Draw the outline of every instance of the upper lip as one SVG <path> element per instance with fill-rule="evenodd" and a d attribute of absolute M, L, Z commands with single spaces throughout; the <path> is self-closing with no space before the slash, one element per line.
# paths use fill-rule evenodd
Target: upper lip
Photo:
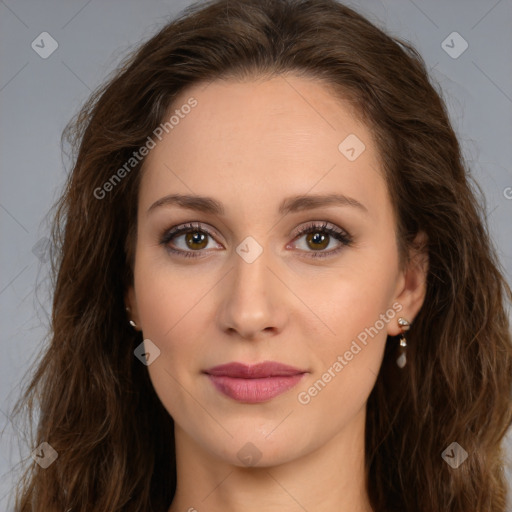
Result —
<path fill-rule="evenodd" d="M 261 378 L 279 376 L 288 376 L 306 373 L 306 370 L 301 370 L 292 366 L 273 361 L 266 361 L 250 366 L 237 362 L 232 362 L 213 367 L 205 371 L 206 374 L 217 376 L 227 376 L 237 378 Z"/>

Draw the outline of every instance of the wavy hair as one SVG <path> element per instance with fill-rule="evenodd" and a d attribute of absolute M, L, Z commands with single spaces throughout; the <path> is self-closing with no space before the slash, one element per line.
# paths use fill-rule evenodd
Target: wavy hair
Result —
<path fill-rule="evenodd" d="M 399 247 L 403 265 L 418 231 L 426 232 L 429 263 L 425 301 L 408 334 L 408 366 L 397 370 L 394 338 L 387 344 L 378 379 L 368 399 L 365 452 L 367 488 L 374 511 L 457 512 L 505 512 L 507 494 L 504 473 L 503 439 L 512 421 L 512 342 L 506 308 L 512 297 L 486 224 L 484 195 L 470 175 L 440 93 L 432 83 L 420 54 L 408 43 L 390 36 L 353 10 L 333 0 L 214 0 L 191 5 L 131 54 L 91 96 L 63 133 L 63 138 L 73 149 L 72 169 L 59 200 L 54 205 L 51 264 L 53 298 L 49 340 L 13 413 L 18 414 L 22 407 L 30 411 L 30 432 L 34 447 L 46 440 L 58 453 L 58 459 L 46 469 L 29 464 L 16 489 L 16 512 L 166 511 L 174 497 L 176 482 L 173 421 L 155 394 L 146 369 L 132 354 L 143 338 L 128 325 L 124 301 L 127 285 L 132 284 L 138 191 L 144 158 L 100 200 L 97 191 L 128 161 L 167 116 L 175 96 L 192 84 L 220 79 L 247 80 L 290 73 L 320 80 L 336 94 L 348 99 L 375 136 L 383 170 L 396 215 Z M 440 456 L 454 440 L 468 452 L 468 459 L 454 470 Z M 39 413 L 35 437 L 31 429 L 35 410 Z"/>

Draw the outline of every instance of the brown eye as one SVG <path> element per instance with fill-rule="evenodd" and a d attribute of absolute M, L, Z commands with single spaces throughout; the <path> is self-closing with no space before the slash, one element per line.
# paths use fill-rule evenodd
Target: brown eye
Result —
<path fill-rule="evenodd" d="M 208 241 L 207 238 L 209 235 L 204 233 L 200 231 L 196 231 L 194 232 L 189 232 L 185 234 L 185 241 L 188 247 L 195 250 L 204 249 L 207 245 Z"/>
<path fill-rule="evenodd" d="M 326 257 L 335 255 L 346 246 L 350 246 L 353 240 L 350 234 L 346 231 L 329 224 L 327 222 L 320 224 L 311 224 L 300 229 L 295 239 L 298 240 L 305 237 L 305 247 L 298 248 L 312 257 Z M 331 250 L 326 251 L 326 249 L 334 239 L 339 242 L 338 247 Z"/>
<path fill-rule="evenodd" d="M 206 229 L 196 224 L 187 224 L 170 229 L 163 234 L 160 240 L 160 244 L 164 246 L 171 253 L 186 257 L 198 257 L 208 246 L 210 239 L 214 239 L 212 234 Z"/>
<path fill-rule="evenodd" d="M 323 234 L 319 232 L 313 232 L 306 235 L 306 241 L 312 249 L 317 250 L 325 249 L 329 244 L 329 239 L 330 235 L 326 234 Z"/>

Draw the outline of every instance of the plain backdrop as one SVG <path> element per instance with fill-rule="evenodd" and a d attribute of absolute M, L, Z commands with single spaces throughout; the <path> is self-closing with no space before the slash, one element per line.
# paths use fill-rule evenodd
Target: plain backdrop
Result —
<path fill-rule="evenodd" d="M 43 0 L 0 0 L 0 319 L 1 333 L 0 390 L 0 510 L 13 510 L 12 489 L 19 461 L 28 458 L 34 448 L 26 442 L 23 426 L 9 420 L 9 411 L 18 396 L 23 376 L 43 345 L 50 311 L 46 242 L 49 227 L 44 217 L 60 192 L 70 167 L 68 158 L 61 153 L 60 140 L 62 130 L 84 101 L 115 67 L 122 57 L 146 40 L 191 2 L 184 0 Z M 421 53 L 448 106 L 453 124 L 463 146 L 465 158 L 474 177 L 483 188 L 487 202 L 487 219 L 509 282 L 512 276 L 512 241 L 511 236 L 512 202 L 512 0 L 366 0 L 348 3 L 390 33 L 410 41 Z M 510 462 L 511 436 L 509 431 L 507 446 Z M 512 470 L 509 463 L 507 472 L 510 482 Z"/>

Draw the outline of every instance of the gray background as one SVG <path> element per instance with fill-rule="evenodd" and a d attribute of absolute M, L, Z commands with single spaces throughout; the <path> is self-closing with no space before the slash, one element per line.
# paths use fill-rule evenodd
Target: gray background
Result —
<path fill-rule="evenodd" d="M 70 162 L 61 152 L 60 137 L 64 126 L 91 92 L 105 79 L 122 57 L 188 5 L 191 1 L 78 0 L 68 1 L 0 0 L 0 224 L 1 230 L 0 271 L 0 323 L 1 327 L 0 394 L 0 510 L 12 510 L 13 502 L 10 496 L 17 462 L 30 456 L 31 449 L 24 439 L 23 428 L 9 420 L 8 414 L 19 392 L 22 377 L 41 349 L 49 311 L 48 263 L 43 249 L 49 226 L 44 217 L 61 190 Z M 448 105 L 453 123 L 463 145 L 465 156 L 474 176 L 485 192 L 490 228 L 509 282 L 512 276 L 512 245 L 510 223 L 512 216 L 512 104 L 512 0 L 429 0 L 387 0 L 383 2 L 366 0 L 349 3 L 382 28 L 413 43 L 423 56 Z M 30 46 L 42 32 L 48 32 L 58 43 L 58 49 L 45 60 Z M 456 59 L 443 50 L 442 42 L 456 30 L 470 46 Z M 453 53 L 461 50 L 461 41 L 447 39 Z M 512 482 L 512 470 L 509 463 L 506 474 Z M 512 442 L 510 431 L 508 438 L 509 460 Z"/>

